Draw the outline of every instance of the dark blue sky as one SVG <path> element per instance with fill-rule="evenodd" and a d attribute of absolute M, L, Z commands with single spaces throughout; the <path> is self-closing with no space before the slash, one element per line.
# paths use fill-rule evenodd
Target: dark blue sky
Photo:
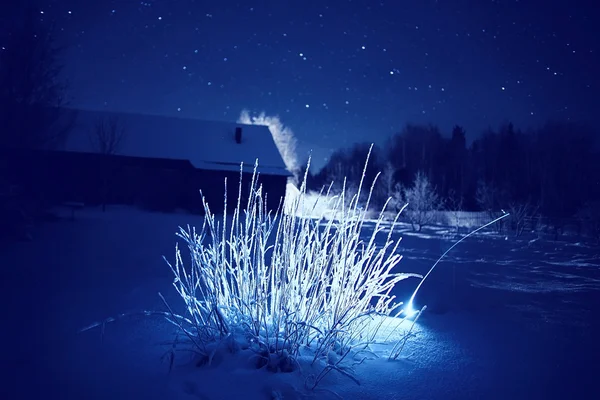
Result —
<path fill-rule="evenodd" d="M 435 123 L 447 133 L 455 123 L 464 125 L 471 140 L 485 128 L 510 120 L 520 127 L 537 126 L 549 118 L 594 122 L 598 107 L 600 57 L 597 3 L 593 1 L 509 0 L 307 1 L 95 0 L 47 1 L 43 16 L 56 22 L 69 46 L 66 63 L 73 104 L 88 108 L 152 113 L 222 120 L 236 120 L 243 108 L 278 116 L 297 133 L 303 152 L 312 147 L 321 161 L 329 150 L 358 141 L 381 142 L 408 122 Z"/>

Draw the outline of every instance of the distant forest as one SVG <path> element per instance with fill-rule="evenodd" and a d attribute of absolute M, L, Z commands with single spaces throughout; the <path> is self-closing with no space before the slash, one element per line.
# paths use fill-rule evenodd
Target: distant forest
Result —
<path fill-rule="evenodd" d="M 539 129 L 523 132 L 509 123 L 496 130 L 489 129 L 471 144 L 467 145 L 464 128 L 456 125 L 450 135 L 443 135 L 436 126 L 408 125 L 400 132 L 389 138 L 383 147 L 374 147 L 366 172 L 365 181 L 369 186 L 377 174 L 381 172 L 375 187 L 375 202 L 382 203 L 400 187 L 412 187 L 418 173 L 425 176 L 446 209 L 458 208 L 470 211 L 496 211 L 520 208 L 527 212 L 554 218 L 572 218 L 582 213 L 598 212 L 600 195 L 600 154 L 598 144 L 599 133 L 587 126 L 569 122 L 549 122 Z M 356 188 L 362 174 L 370 143 L 360 143 L 348 148 L 335 151 L 325 166 L 317 173 L 308 175 L 308 187 L 313 190 L 318 190 L 334 181 L 334 191 L 339 190 L 343 177 L 347 177 L 347 189 Z"/>

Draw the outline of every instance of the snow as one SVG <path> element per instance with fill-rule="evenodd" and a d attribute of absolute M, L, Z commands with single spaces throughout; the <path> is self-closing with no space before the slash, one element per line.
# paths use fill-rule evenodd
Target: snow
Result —
<path fill-rule="evenodd" d="M 324 218 L 329 219 L 335 218 L 336 212 L 333 208 L 334 201 L 332 198 L 328 199 L 325 196 L 318 193 L 310 192 L 303 194 L 300 191 L 292 182 L 288 182 L 286 189 L 286 196 L 284 206 L 286 214 L 293 212 L 300 217 L 318 219 Z M 299 199 L 300 195 L 304 197 L 300 201 Z M 296 205 L 296 200 L 299 203 Z"/>
<path fill-rule="evenodd" d="M 91 137 L 100 118 L 117 116 L 119 125 L 125 131 L 118 154 L 137 157 L 162 158 L 184 160 L 189 160 L 196 168 L 239 171 L 242 161 L 247 172 L 252 172 L 256 159 L 259 161 L 259 172 L 263 173 L 290 176 L 273 139 L 268 127 L 216 121 L 210 121 L 153 115 L 118 113 L 98 111 L 78 110 L 73 130 L 69 137 L 64 149 L 69 151 L 86 152 L 94 152 Z M 234 137 L 236 127 L 242 127 L 242 143 L 236 144 Z"/>
<path fill-rule="evenodd" d="M 173 257 L 176 230 L 179 225 L 201 225 L 201 217 L 185 214 L 151 213 L 124 207 L 110 207 L 107 213 L 87 208 L 77 213 L 74 222 L 65 217 L 39 225 L 31 242 L 0 243 L 0 261 L 5 309 L 5 375 L 2 398 L 120 399 L 335 399 L 339 396 L 345 399 L 533 399 L 598 398 L 595 367 L 600 359 L 600 258 L 596 247 L 585 243 L 538 240 L 533 249 L 528 243 L 531 238 L 473 237 L 458 246 L 427 280 L 415 300 L 417 305 L 428 304 L 399 360 L 387 360 L 391 344 L 374 345 L 368 359 L 353 369 L 360 385 L 334 371 L 312 393 L 303 389 L 306 377 L 298 372 L 277 374 L 254 368 L 247 350 L 217 352 L 211 366 L 195 367 L 185 353 L 177 353 L 172 371 L 164 357 L 172 347 L 176 329 L 162 318 L 136 314 L 105 325 L 103 336 L 100 329 L 79 333 L 79 329 L 104 318 L 147 310 L 165 310 L 157 293 L 161 292 L 176 311 L 181 311 L 181 302 L 171 285 L 172 274 L 160 256 Z M 424 273 L 451 243 L 442 229 L 431 229 L 418 236 L 404 236 L 400 250 L 404 256 L 399 267 L 402 272 Z M 408 298 L 417 281 L 408 279 L 395 289 L 399 298 Z M 303 373 L 310 372 L 303 363 Z"/>

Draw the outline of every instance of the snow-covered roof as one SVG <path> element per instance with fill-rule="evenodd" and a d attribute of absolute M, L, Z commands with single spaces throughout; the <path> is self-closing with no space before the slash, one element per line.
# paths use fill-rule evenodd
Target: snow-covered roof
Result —
<path fill-rule="evenodd" d="M 290 176 L 267 126 L 261 126 L 154 115 L 135 114 L 84 110 L 77 110 L 77 117 L 72 131 L 63 150 L 79 152 L 96 152 L 92 139 L 96 125 L 102 118 L 117 117 L 119 126 L 124 130 L 123 139 L 116 154 L 128 156 L 188 160 L 195 168 L 214 170 L 239 171 L 243 161 L 245 171 L 251 172 L 257 159 L 259 164 L 258 171 L 262 174 Z M 235 127 L 242 127 L 242 135 L 241 144 L 235 141 Z"/>

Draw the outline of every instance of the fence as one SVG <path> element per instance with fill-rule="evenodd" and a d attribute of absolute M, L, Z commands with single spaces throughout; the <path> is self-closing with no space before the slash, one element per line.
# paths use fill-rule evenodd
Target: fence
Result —
<path fill-rule="evenodd" d="M 511 216 L 494 224 L 487 228 L 488 231 L 494 231 L 498 233 L 511 233 L 519 235 L 526 233 L 532 233 L 548 235 L 552 235 L 556 238 L 563 235 L 567 235 L 600 239 L 600 221 L 591 219 L 579 218 L 569 218 L 547 217 L 538 215 L 520 218 Z M 460 231 L 470 231 L 484 225 L 493 219 L 502 215 L 500 212 L 491 214 L 486 212 L 444 211 L 439 211 L 436 220 L 437 224 L 455 227 Z"/>

